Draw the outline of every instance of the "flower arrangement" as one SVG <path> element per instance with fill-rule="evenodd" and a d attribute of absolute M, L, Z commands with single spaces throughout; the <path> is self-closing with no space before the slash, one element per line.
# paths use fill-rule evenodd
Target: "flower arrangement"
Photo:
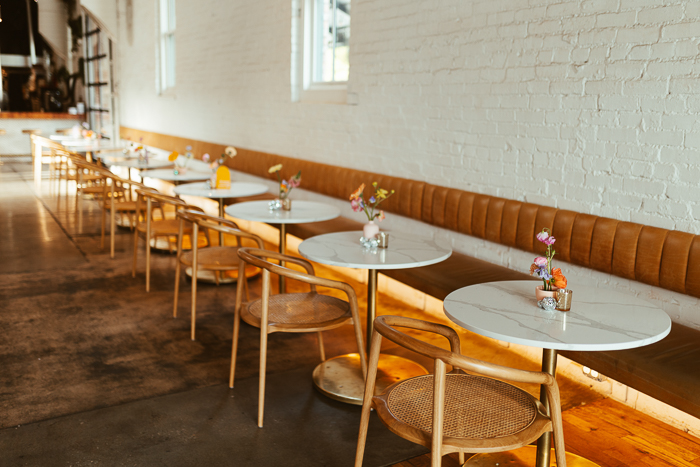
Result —
<path fill-rule="evenodd" d="M 282 164 L 278 164 L 269 168 L 268 171 L 269 174 L 275 173 L 277 177 L 279 185 L 279 198 L 283 200 L 287 199 L 293 188 L 298 187 L 301 181 L 301 171 L 298 171 L 296 175 L 292 176 L 289 180 L 282 180 L 280 172 L 283 166 Z"/>
<path fill-rule="evenodd" d="M 552 291 L 556 288 L 564 290 L 567 286 L 567 280 L 560 268 L 552 268 L 552 263 L 553 257 L 556 253 L 552 246 L 556 241 L 548 228 L 544 228 L 541 232 L 536 235 L 537 240 L 545 244 L 547 248 L 545 255 L 535 258 L 533 263 L 530 268 L 530 274 L 539 277 L 544 284 L 543 291 Z"/>
<path fill-rule="evenodd" d="M 365 185 L 364 183 L 350 195 L 351 206 L 354 212 L 364 211 L 365 214 L 370 222 L 375 221 L 373 220 L 381 221 L 385 219 L 385 215 L 383 210 L 375 211 L 380 204 L 394 194 L 395 190 L 389 191 L 380 187 L 377 182 L 373 182 L 372 185 L 375 190 L 374 194 L 366 201 L 364 199 L 364 193 Z"/>
<path fill-rule="evenodd" d="M 203 154 L 202 161 L 209 164 L 211 169 L 215 171 L 219 168 L 218 167 L 223 165 L 228 157 L 232 158 L 236 156 L 237 152 L 235 148 L 231 146 L 225 147 L 225 149 L 223 154 L 216 160 L 212 160 L 211 156 L 207 153 Z"/>

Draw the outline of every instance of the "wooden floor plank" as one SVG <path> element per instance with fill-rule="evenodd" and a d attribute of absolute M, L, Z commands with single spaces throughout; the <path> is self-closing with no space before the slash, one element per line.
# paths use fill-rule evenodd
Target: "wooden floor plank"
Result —
<path fill-rule="evenodd" d="M 700 439 L 613 400 L 604 399 L 585 405 L 575 407 L 563 413 L 565 443 L 568 451 L 586 458 L 602 467 L 700 467 Z M 425 455 L 412 460 L 411 467 L 430 467 L 430 455 Z M 453 460 L 446 455 L 443 459 L 443 467 L 458 467 L 456 453 Z M 398 464 L 392 467 L 405 467 Z"/>

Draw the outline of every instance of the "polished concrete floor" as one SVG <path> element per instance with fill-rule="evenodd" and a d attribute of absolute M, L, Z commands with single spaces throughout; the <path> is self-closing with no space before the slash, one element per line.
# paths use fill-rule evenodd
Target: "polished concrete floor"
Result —
<path fill-rule="evenodd" d="M 143 241 L 139 248 L 138 273 L 134 279 L 131 274 L 133 235 L 128 229 L 118 229 L 114 260 L 100 244 L 100 208 L 94 200 L 78 202 L 63 189 L 59 198 L 46 181 L 39 196 L 34 190 L 29 163 L 7 162 L 0 166 L 0 414 L 0 465 L 71 465 L 352 465 L 360 408 L 333 401 L 314 390 L 309 374 L 320 361 L 314 334 L 274 334 L 269 338 L 267 398 L 265 428 L 256 427 L 259 330 L 246 325 L 242 328 L 236 388 L 228 389 L 234 285 L 200 285 L 198 295 L 197 341 L 189 340 L 189 283 L 183 283 L 178 319 L 172 318 L 175 257 L 168 252 L 153 255 L 151 292 L 145 293 Z M 390 465 L 420 454 L 425 450 L 397 438 L 373 419 L 365 465 Z M 480 358 L 532 369 L 534 364 L 487 340 L 465 332 L 464 352 Z M 329 356 L 356 351 L 350 325 L 326 333 L 326 351 Z M 561 381 L 565 409 L 600 398 L 595 393 L 568 380 Z M 420 316 L 420 312 L 390 297 L 380 295 L 380 313 Z M 260 295 L 260 278 L 250 280 L 252 296 Z M 364 285 L 352 282 L 361 303 L 365 303 Z M 319 267 L 319 274 L 339 278 L 331 271 Z M 385 352 L 403 354 L 399 349 L 388 347 Z"/>

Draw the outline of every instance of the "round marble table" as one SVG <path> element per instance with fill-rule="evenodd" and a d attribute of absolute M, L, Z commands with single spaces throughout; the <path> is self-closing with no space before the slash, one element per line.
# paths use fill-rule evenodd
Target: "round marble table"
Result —
<path fill-rule="evenodd" d="M 312 201 L 292 200 L 291 210 L 287 211 L 281 209 L 277 210 L 270 210 L 270 201 L 252 201 L 234 204 L 226 207 L 225 211 L 229 216 L 250 221 L 279 225 L 279 252 L 284 254 L 286 250 L 286 224 L 294 224 L 318 222 L 333 219 L 340 215 L 340 210 L 332 205 Z M 282 293 L 286 290 L 284 277 L 279 276 L 279 289 Z"/>
<path fill-rule="evenodd" d="M 376 311 L 378 270 L 383 269 L 404 269 L 425 266 L 441 262 L 449 258 L 452 252 L 451 248 L 439 244 L 433 240 L 404 234 L 390 233 L 388 248 L 364 248 L 359 241 L 362 231 L 325 234 L 310 238 L 302 242 L 299 247 L 300 254 L 310 260 L 324 264 L 368 270 L 367 317 L 367 334 L 366 339 L 368 353 Z M 356 353 L 333 358 L 318 365 L 314 371 L 314 382 L 321 392 L 337 400 L 358 405 L 362 404 L 364 385 L 359 354 Z M 428 373 L 422 366 L 410 360 L 397 356 L 380 354 L 376 392 L 378 393 L 397 381 L 413 376 Z"/>
<path fill-rule="evenodd" d="M 444 299 L 444 311 L 452 321 L 462 327 L 478 334 L 513 343 L 543 348 L 542 370 L 555 375 L 558 350 L 598 351 L 628 349 L 651 344 L 664 338 L 671 330 L 671 320 L 663 310 L 640 298 L 605 288 L 574 286 L 571 310 L 567 312 L 554 311 L 548 312 L 537 307 L 534 290 L 541 281 L 505 281 L 473 285 L 452 292 Z M 499 465 L 533 465 L 532 461 L 536 458 L 536 467 L 550 466 L 551 434 L 546 434 L 538 441 L 537 452 L 528 446 L 511 452 L 492 454 L 481 454 L 473 457 L 464 465 L 474 466 Z M 592 466 L 597 465 L 573 454 L 567 454 L 567 464 L 571 466 Z M 547 407 L 545 394 L 542 390 L 540 398 Z"/>

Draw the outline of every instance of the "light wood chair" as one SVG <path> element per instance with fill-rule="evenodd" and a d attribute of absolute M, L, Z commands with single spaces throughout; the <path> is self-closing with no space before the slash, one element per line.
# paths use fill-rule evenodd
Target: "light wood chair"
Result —
<path fill-rule="evenodd" d="M 192 228 L 187 226 L 181 234 L 179 226 L 180 222 L 177 218 L 166 218 L 164 207 L 171 206 L 175 209 L 185 209 L 198 210 L 199 208 L 188 205 L 180 198 L 164 195 L 151 188 L 140 188 L 136 190 L 137 196 L 136 212 L 141 212 L 145 209 L 146 215 L 142 218 L 136 215 L 136 224 L 134 230 L 132 277 L 135 277 L 138 257 L 138 241 L 140 233 L 144 235 L 146 242 L 146 292 L 150 291 L 150 280 L 151 242 L 160 237 L 167 237 L 169 251 L 173 252 L 169 238 L 181 235 L 189 235 L 193 244 L 196 240 L 192 235 Z M 156 208 L 161 210 L 161 219 L 153 219 L 153 213 Z"/>
<path fill-rule="evenodd" d="M 178 240 L 174 302 L 173 317 L 177 317 L 180 274 L 181 266 L 192 267 L 191 296 L 191 339 L 195 340 L 196 305 L 197 283 L 198 271 L 203 270 L 214 271 L 216 283 L 219 286 L 220 274 L 230 271 L 237 271 L 241 261 L 237 253 L 242 246 L 242 239 L 247 238 L 255 242 L 260 249 L 264 248 L 263 240 L 256 235 L 242 231 L 233 221 L 205 214 L 197 211 L 178 209 L 177 214 L 180 220 Z M 196 241 L 192 243 L 192 250 L 185 252 L 182 247 L 182 240 L 186 222 L 193 226 L 192 238 L 197 238 L 200 228 L 206 229 L 208 239 L 212 231 L 234 236 L 236 240 L 236 246 L 211 246 L 199 248 Z M 247 283 L 245 274 L 238 277 L 238 286 L 245 287 L 247 297 Z"/>
<path fill-rule="evenodd" d="M 459 338 L 456 332 L 447 326 L 399 316 L 380 316 L 375 319 L 355 463 L 355 467 L 361 467 L 363 458 L 371 408 L 375 409 L 382 423 L 394 433 L 415 443 L 432 448 L 431 467 L 439 467 L 444 454 L 459 452 L 461 465 L 464 461 L 464 453 L 483 453 L 507 451 L 528 445 L 547 432 L 553 432 L 557 466 L 566 467 L 559 390 L 555 378 L 547 373 L 510 368 L 478 360 L 461 355 Z M 436 373 L 411 378 L 395 383 L 378 396 L 374 396 L 375 382 L 382 336 L 421 355 L 434 359 Z M 394 328 L 399 327 L 435 333 L 447 337 L 452 351 L 441 349 Z M 500 380 L 544 385 L 550 409 L 550 416 L 539 400 L 519 388 Z M 451 365 L 454 369 L 448 373 L 445 365 Z"/>
<path fill-rule="evenodd" d="M 237 255 L 243 260 L 239 264 L 239 277 L 243 277 L 245 265 L 249 264 L 262 269 L 262 298 L 243 304 L 243 287 L 237 287 L 234 321 L 231 367 L 229 385 L 233 389 L 239 330 L 241 319 L 253 326 L 260 328 L 260 348 L 258 426 L 263 427 L 267 349 L 268 334 L 276 332 L 317 332 L 321 360 L 325 362 L 325 354 L 321 332 L 352 323 L 361 360 L 363 376 L 366 372 L 366 362 L 356 294 L 352 287 L 345 283 L 315 276 L 312 264 L 304 259 L 260 249 L 240 248 Z M 305 293 L 285 293 L 272 295 L 270 274 L 276 274 L 305 283 L 310 285 L 310 291 Z M 316 286 L 326 287 L 342 291 L 347 297 L 347 301 L 318 293 Z M 301 272 L 271 263 L 267 259 L 282 261 L 302 267 L 307 272 Z"/>
<path fill-rule="evenodd" d="M 101 241 L 101 247 L 104 248 L 107 214 L 109 211 L 110 219 L 110 257 L 114 259 L 116 220 L 116 216 L 119 215 L 124 223 L 124 218 L 128 219 L 128 226 L 133 231 L 137 221 L 138 216 L 145 216 L 146 205 L 141 207 L 142 211 L 137 213 L 137 202 L 130 200 L 129 193 L 134 189 L 144 189 L 148 190 L 148 187 L 138 182 L 123 179 L 110 171 L 105 167 L 100 167 L 97 172 L 103 176 L 108 183 L 103 184 L 103 193 L 101 199 L 102 212 Z"/>

